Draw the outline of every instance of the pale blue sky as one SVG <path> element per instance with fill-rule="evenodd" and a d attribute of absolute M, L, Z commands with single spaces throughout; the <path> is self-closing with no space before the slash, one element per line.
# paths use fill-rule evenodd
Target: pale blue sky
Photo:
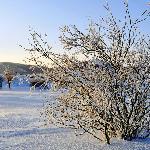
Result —
<path fill-rule="evenodd" d="M 49 42 L 53 45 L 55 49 L 59 49 L 59 44 L 58 40 L 59 32 L 59 26 L 74 24 L 78 26 L 81 30 L 85 28 L 88 23 L 89 18 L 96 20 L 98 20 L 100 16 L 105 16 L 106 12 L 102 5 L 105 4 L 105 0 L 0 0 L 0 62 L 4 61 L 15 62 L 21 62 L 25 57 L 24 50 L 19 47 L 19 44 L 27 46 L 27 39 L 29 36 L 28 30 L 30 25 L 32 27 L 36 30 L 41 33 L 47 33 L 49 37 Z M 150 6 L 146 5 L 149 0 L 129 0 L 129 3 L 131 12 L 134 16 L 138 16 L 142 11 L 146 9 L 150 9 Z M 124 9 L 122 0 L 108 0 L 111 6 L 113 12 L 116 17 L 122 18 L 123 11 Z M 143 26 L 143 32 L 150 33 L 150 22 L 146 21 L 148 22 Z"/>

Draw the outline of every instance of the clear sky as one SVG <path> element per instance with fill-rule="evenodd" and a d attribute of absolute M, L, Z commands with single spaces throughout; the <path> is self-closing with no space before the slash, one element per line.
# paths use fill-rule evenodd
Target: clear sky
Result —
<path fill-rule="evenodd" d="M 59 50 L 59 44 L 58 40 L 59 32 L 59 27 L 66 25 L 77 25 L 81 30 L 85 28 L 88 23 L 88 19 L 98 20 L 100 16 L 105 16 L 106 12 L 102 5 L 105 4 L 105 0 L 0 0 L 0 62 L 6 61 L 13 62 L 21 62 L 25 58 L 25 54 L 23 49 L 18 46 L 20 44 L 26 47 L 28 42 L 27 41 L 29 34 L 28 30 L 30 26 L 36 30 L 41 33 L 47 33 L 49 37 L 49 42 L 53 45 L 55 49 Z M 150 0 L 128 0 L 129 2 L 131 12 L 134 16 L 138 16 L 142 11 L 146 9 L 150 9 L 150 6 L 147 6 L 147 2 Z M 124 9 L 122 0 L 108 0 L 111 6 L 113 12 L 116 17 L 122 18 L 123 11 Z M 150 20 L 143 26 L 143 28 L 145 33 L 150 33 Z"/>

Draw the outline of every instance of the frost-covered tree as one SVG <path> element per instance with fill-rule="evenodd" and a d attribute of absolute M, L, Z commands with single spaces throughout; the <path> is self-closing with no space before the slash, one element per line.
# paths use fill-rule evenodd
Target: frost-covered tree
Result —
<path fill-rule="evenodd" d="M 14 74 L 12 70 L 8 67 L 6 67 L 4 73 L 5 80 L 7 81 L 9 89 L 11 88 L 11 84 L 14 78 Z"/>
<path fill-rule="evenodd" d="M 78 130 L 83 133 L 88 133 L 92 135 L 96 138 L 102 141 L 106 140 L 109 145 L 111 137 L 119 137 L 126 140 L 131 140 L 139 136 L 148 137 L 150 133 L 149 131 L 150 125 L 149 119 L 150 115 L 150 39 L 148 35 L 143 35 L 139 30 L 139 24 L 144 21 L 150 16 L 150 12 L 147 10 L 143 12 L 140 18 L 136 19 L 131 18 L 127 3 L 124 3 L 125 7 L 125 19 L 122 21 L 116 19 L 111 12 L 108 3 L 105 7 L 109 15 L 105 18 L 101 18 L 98 23 L 91 22 L 86 32 L 82 32 L 75 26 L 66 26 L 61 29 L 62 33 L 60 39 L 64 47 L 64 49 L 70 52 L 62 55 L 53 53 L 51 48 L 45 40 L 45 37 L 35 32 L 31 32 L 32 42 L 30 43 L 31 48 L 27 49 L 32 56 L 28 60 L 36 62 L 36 65 L 43 69 L 43 73 L 45 77 L 53 82 L 53 86 L 57 89 L 61 89 L 62 93 L 53 101 L 48 101 L 44 109 L 46 120 L 60 126 L 72 128 Z M 84 59 L 78 59 L 82 57 Z"/>

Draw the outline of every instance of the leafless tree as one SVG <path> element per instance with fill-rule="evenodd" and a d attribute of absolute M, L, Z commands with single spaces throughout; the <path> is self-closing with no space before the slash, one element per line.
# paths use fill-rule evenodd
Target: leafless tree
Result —
<path fill-rule="evenodd" d="M 35 62 L 37 66 L 43 69 L 43 72 L 46 77 L 53 82 L 54 87 L 63 91 L 55 101 L 48 101 L 48 102 L 44 109 L 45 116 L 48 121 L 64 127 L 68 127 L 88 133 L 101 141 L 105 140 L 109 145 L 111 137 L 119 137 L 126 140 L 131 140 L 139 136 L 145 137 L 149 136 L 149 132 L 150 124 L 149 120 L 150 112 L 150 39 L 148 35 L 144 35 L 140 32 L 138 27 L 140 23 L 146 20 L 150 16 L 150 12 L 147 10 L 143 12 L 140 18 L 136 19 L 132 19 L 129 12 L 128 4 L 124 2 L 125 8 L 125 20 L 119 22 L 113 15 L 108 4 L 105 7 L 109 15 L 107 18 L 101 18 L 99 23 L 91 22 L 86 32 L 82 32 L 75 26 L 66 26 L 61 29 L 62 33 L 60 39 L 65 49 L 71 53 L 61 55 L 53 53 L 52 49 L 44 39 L 47 36 L 43 36 L 34 31 L 31 34 L 32 40 L 30 44 L 32 48 L 26 49 L 32 56 L 28 59 Z M 78 57 L 81 57 L 85 58 L 81 62 Z M 47 62 L 50 62 L 50 66 Z"/>
<path fill-rule="evenodd" d="M 11 88 L 11 84 L 14 78 L 14 73 L 12 69 L 8 66 L 6 66 L 4 72 L 4 77 L 8 84 L 9 90 Z"/>

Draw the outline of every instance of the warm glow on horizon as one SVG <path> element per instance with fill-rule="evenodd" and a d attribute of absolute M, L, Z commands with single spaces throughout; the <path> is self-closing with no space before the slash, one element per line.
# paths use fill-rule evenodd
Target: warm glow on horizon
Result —
<path fill-rule="evenodd" d="M 26 59 L 26 55 L 23 53 L 22 55 L 14 53 L 13 55 L 13 51 L 12 53 L 7 54 L 9 53 L 2 53 L 0 56 L 0 62 L 12 62 L 17 63 L 26 64 L 24 60 Z"/>

